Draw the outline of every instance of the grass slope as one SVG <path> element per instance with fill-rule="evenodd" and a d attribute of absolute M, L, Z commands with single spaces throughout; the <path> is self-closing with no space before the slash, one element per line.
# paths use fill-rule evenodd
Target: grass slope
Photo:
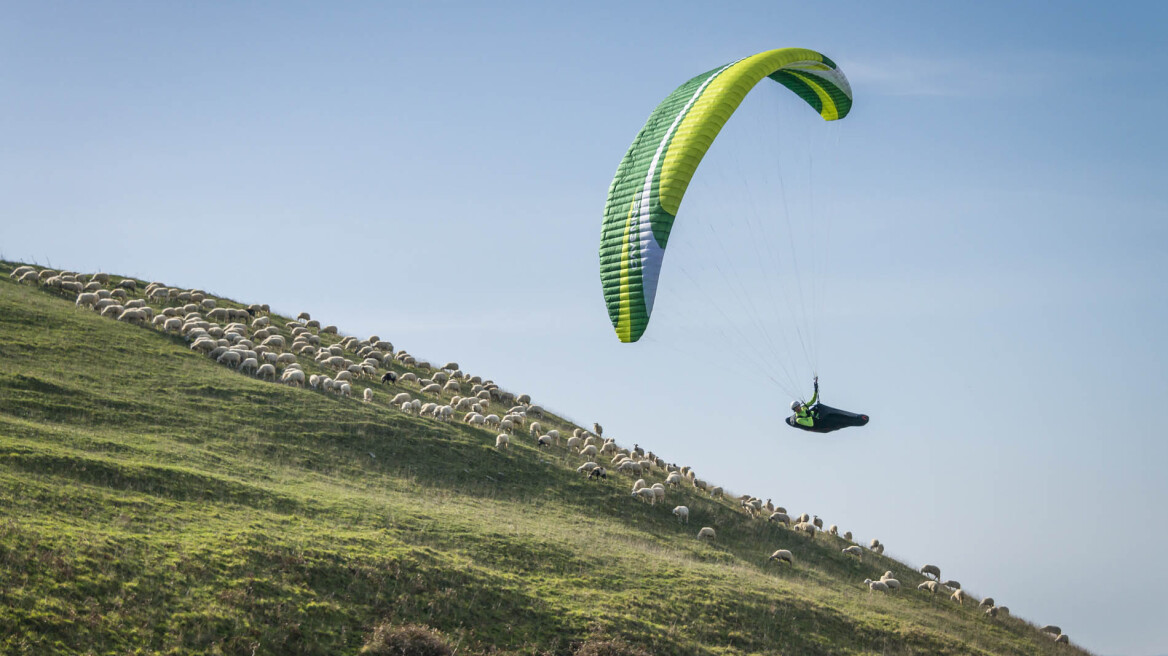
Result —
<path fill-rule="evenodd" d="M 0 654 L 157 653 L 258 654 L 355 654 L 378 622 L 421 623 L 442 631 L 462 653 L 567 654 L 589 637 L 620 637 L 655 654 L 1071 654 L 1019 619 L 989 620 L 970 602 L 964 607 L 913 589 L 923 578 L 891 559 L 866 553 L 862 564 L 839 553 L 844 541 L 824 534 L 810 540 L 687 489 L 669 492 L 666 505 L 648 506 L 629 496 L 631 478 L 612 474 L 608 481 L 587 481 L 573 472 L 581 459 L 565 450 L 539 451 L 528 437 L 517 437 L 507 453 L 494 449 L 494 432 L 408 416 L 384 405 L 397 388 L 379 386 L 375 404 L 255 380 L 191 352 L 182 338 L 106 319 L 72 304 L 72 295 L 14 282 L 6 276 L 15 264 L 0 265 Z M 869 594 L 860 582 L 894 570 L 906 588 L 898 595 Z M 766 563 L 776 547 L 794 551 L 794 568 Z M 678 503 L 691 507 L 691 523 L 681 526 L 669 512 Z M 694 539 L 699 526 L 715 526 L 719 538 L 708 543 Z M 309 358 L 301 358 L 307 372 L 318 371 Z M 543 423 L 572 429 L 554 418 Z"/>

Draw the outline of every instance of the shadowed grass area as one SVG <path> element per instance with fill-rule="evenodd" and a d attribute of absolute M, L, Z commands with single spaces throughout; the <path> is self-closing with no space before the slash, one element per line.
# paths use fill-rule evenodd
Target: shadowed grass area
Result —
<path fill-rule="evenodd" d="M 397 391 L 419 396 L 417 385 L 354 382 L 354 397 L 365 385 L 376 390 L 374 403 L 257 380 L 191 351 L 183 338 L 101 317 L 72 303 L 75 295 L 7 278 L 14 265 L 0 262 L 0 627 L 0 654 L 152 653 L 263 654 L 356 654 L 378 628 L 417 624 L 435 628 L 458 653 L 571 654 L 582 641 L 616 638 L 654 654 L 1058 654 L 1078 651 L 1055 643 L 1018 618 L 988 620 L 972 601 L 963 606 L 914 590 L 924 578 L 894 560 L 865 551 L 863 563 L 839 553 L 846 541 L 823 533 L 813 539 L 741 513 L 731 501 L 710 498 L 691 487 L 669 489 L 666 504 L 646 505 L 629 495 L 633 478 L 610 472 L 608 480 L 590 481 L 573 471 L 584 460 L 563 448 L 540 449 L 521 431 L 506 452 L 494 449 L 495 431 L 407 415 L 387 403 Z M 905 586 L 898 595 L 869 594 L 861 582 L 892 569 Z M 766 561 L 777 547 L 793 551 L 795 566 Z M 573 426 L 550 415 L 540 423 L 569 435 Z M 719 537 L 710 543 L 695 539 L 699 526 L 714 526 Z M 669 510 L 682 503 L 691 510 L 689 525 L 679 523 Z M 299 358 L 307 373 L 324 372 L 310 357 Z M 271 317 L 283 335 L 287 318 Z"/>

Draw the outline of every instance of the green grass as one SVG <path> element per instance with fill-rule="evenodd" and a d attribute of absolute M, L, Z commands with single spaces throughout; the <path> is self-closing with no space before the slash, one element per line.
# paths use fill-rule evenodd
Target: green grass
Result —
<path fill-rule="evenodd" d="M 848 543 L 829 535 L 808 538 L 742 514 L 731 502 L 712 500 L 689 489 L 670 491 L 665 505 L 648 506 L 629 496 L 632 478 L 611 473 L 608 481 L 587 481 L 573 471 L 583 460 L 563 449 L 537 450 L 528 436 L 517 436 L 506 453 L 494 449 L 495 432 L 404 415 L 386 404 L 394 393 L 418 388 L 358 381 L 353 394 L 368 386 L 377 390 L 374 403 L 259 381 L 191 352 L 183 339 L 107 319 L 73 305 L 72 296 L 7 278 L 15 264 L 0 265 L 0 654 L 355 654 L 378 623 L 421 623 L 442 632 L 460 653 L 568 654 L 588 638 L 617 637 L 657 654 L 1062 654 L 1078 650 L 1055 644 L 1020 619 L 989 620 L 970 602 L 964 607 L 913 589 L 924 579 L 898 562 L 866 552 L 862 564 L 839 552 Z M 906 587 L 899 595 L 869 594 L 860 582 L 891 568 Z M 793 551 L 795 567 L 767 564 L 766 557 L 777 547 Z M 678 503 L 691 507 L 690 525 L 680 525 L 669 511 Z M 694 539 L 699 526 L 715 526 L 719 538 L 709 543 Z M 541 423 L 570 434 L 571 426 L 553 416 Z M 309 358 L 300 358 L 308 374 L 320 371 Z"/>

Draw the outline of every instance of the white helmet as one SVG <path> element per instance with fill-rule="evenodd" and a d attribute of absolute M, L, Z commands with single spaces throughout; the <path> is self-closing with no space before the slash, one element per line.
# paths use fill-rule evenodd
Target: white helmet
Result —
<path fill-rule="evenodd" d="M 791 403 L 790 407 L 793 412 L 798 412 L 802 406 L 802 403 L 797 400 Z"/>

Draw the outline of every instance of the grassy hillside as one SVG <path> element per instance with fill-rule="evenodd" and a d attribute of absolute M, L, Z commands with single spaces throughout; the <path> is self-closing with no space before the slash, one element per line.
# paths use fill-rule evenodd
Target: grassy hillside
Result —
<path fill-rule="evenodd" d="M 964 606 L 914 589 L 924 578 L 892 560 L 866 551 L 862 563 L 840 553 L 845 541 L 822 533 L 813 539 L 741 513 L 731 501 L 712 500 L 689 487 L 669 492 L 665 505 L 647 506 L 629 495 L 633 478 L 612 473 L 607 481 L 587 481 L 573 470 L 584 460 L 565 449 L 538 450 L 528 436 L 515 437 L 508 452 L 494 449 L 495 431 L 410 416 L 386 406 L 393 392 L 418 388 L 358 381 L 353 399 L 256 380 L 191 351 L 183 338 L 107 319 L 73 305 L 75 295 L 10 280 L 12 265 L 0 262 L 0 654 L 355 654 L 379 624 L 424 624 L 442 633 L 461 654 L 571 654 L 582 642 L 616 637 L 655 654 L 1079 654 L 1016 618 L 990 620 L 971 602 Z M 893 569 L 906 588 L 896 595 L 870 594 L 861 582 Z M 793 551 L 795 567 L 766 562 L 778 547 Z M 678 503 L 691 508 L 690 524 L 682 525 L 669 512 Z M 718 530 L 712 543 L 694 538 L 702 525 Z M 377 390 L 374 404 L 358 399 L 365 385 Z M 307 373 L 320 371 L 309 357 L 300 358 Z M 554 418 L 544 422 L 570 433 L 571 427 Z"/>

